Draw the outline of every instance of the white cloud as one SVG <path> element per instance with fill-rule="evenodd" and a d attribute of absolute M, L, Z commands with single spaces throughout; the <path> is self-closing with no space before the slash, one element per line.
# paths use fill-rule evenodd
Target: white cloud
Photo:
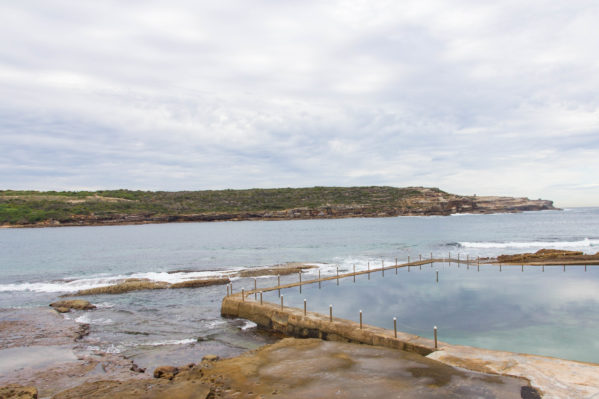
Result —
<path fill-rule="evenodd" d="M 599 145 L 599 62 L 595 56 L 599 51 L 599 5 L 589 0 L 564 3 L 507 1 L 493 4 L 467 1 L 344 2 L 211 2 L 173 1 L 79 3 L 32 1 L 5 2 L 0 7 L 0 145 L 4 156 L 0 163 L 0 185 L 4 188 L 71 189 L 84 188 L 198 189 L 231 187 L 387 184 L 392 185 L 429 185 L 460 193 L 524 195 L 554 199 L 561 205 L 599 205 L 599 191 L 594 184 L 599 165 L 596 155 Z"/>

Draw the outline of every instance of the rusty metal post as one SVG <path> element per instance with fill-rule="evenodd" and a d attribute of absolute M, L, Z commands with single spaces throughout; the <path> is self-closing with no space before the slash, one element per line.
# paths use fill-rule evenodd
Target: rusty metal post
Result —
<path fill-rule="evenodd" d="M 397 338 L 397 321 L 396 317 L 393 318 L 394 328 L 394 337 Z"/>
<path fill-rule="evenodd" d="M 307 310 L 307 301 L 308 300 L 304 299 L 304 316 L 306 316 Z"/>
<path fill-rule="evenodd" d="M 262 306 L 263 302 L 263 293 L 264 292 L 260 291 L 260 303 Z"/>
<path fill-rule="evenodd" d="M 280 297 L 280 305 L 282 311 L 284 306 L 283 304 L 284 298 L 282 294 Z"/>
<path fill-rule="evenodd" d="M 439 348 L 438 347 L 437 332 L 437 326 L 434 326 L 434 341 L 435 349 Z"/>
<path fill-rule="evenodd" d="M 254 299 L 257 300 L 257 280 L 258 279 L 254 278 Z"/>
<path fill-rule="evenodd" d="M 359 313 L 360 328 L 361 330 L 363 326 L 362 321 L 362 310 L 360 310 Z"/>
<path fill-rule="evenodd" d="M 245 291 L 242 287 L 242 302 L 245 302 Z"/>
<path fill-rule="evenodd" d="M 334 321 L 333 320 L 333 315 L 332 317 L 333 311 L 332 303 L 329 308 L 330 312 L 330 322 Z"/>

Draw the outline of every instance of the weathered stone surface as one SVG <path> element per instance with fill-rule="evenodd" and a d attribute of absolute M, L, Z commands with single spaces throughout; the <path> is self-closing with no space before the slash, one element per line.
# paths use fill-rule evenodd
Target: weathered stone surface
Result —
<path fill-rule="evenodd" d="M 79 291 L 73 294 L 63 295 L 66 296 L 92 295 L 103 294 L 120 294 L 128 292 L 141 290 L 162 289 L 167 288 L 171 285 L 165 282 L 161 282 L 144 279 L 128 279 L 118 284 L 102 287 L 98 287 Z"/>
<path fill-rule="evenodd" d="M 524 377 L 530 380 L 532 386 L 538 388 L 542 393 L 544 398 L 593 398 L 599 396 L 599 365 L 590 363 L 578 362 L 534 355 L 497 351 L 454 345 L 446 345 L 440 350 L 432 353 L 426 357 L 442 362 L 446 364 L 471 370 L 489 373 Z"/>
<path fill-rule="evenodd" d="M 444 365 L 416 354 L 384 348 L 312 339 L 297 339 L 287 338 L 277 343 L 235 358 L 218 361 L 211 367 L 204 370 L 204 380 L 212 381 L 215 398 L 252 397 L 315 398 L 472 398 L 478 397 L 491 398 L 520 398 L 521 387 L 530 385 L 524 379 L 472 373 Z"/>
<path fill-rule="evenodd" d="M 501 255 L 497 257 L 497 262 L 504 263 L 533 264 L 539 264 L 543 263 L 550 264 L 586 264 L 584 263 L 591 264 L 599 262 L 599 252 L 593 255 L 586 255 L 580 251 L 574 251 L 555 249 L 542 249 L 534 253 L 528 253 L 505 255 Z"/>
<path fill-rule="evenodd" d="M 84 325 L 77 323 L 73 320 L 66 320 L 51 308 L 44 307 L 42 308 L 18 309 L 0 309 L 0 349 L 15 347 L 55 345 L 63 345 L 72 344 L 74 340 L 81 336 Z"/>
<path fill-rule="evenodd" d="M 50 306 L 57 310 L 58 312 L 63 313 L 70 311 L 70 309 L 83 310 L 87 310 L 94 309 L 97 307 L 86 300 L 62 300 L 50 304 Z"/>
<path fill-rule="evenodd" d="M 229 278 L 212 278 L 210 279 L 201 279 L 189 280 L 177 283 L 172 284 L 167 288 L 174 288 L 172 289 L 181 288 L 194 288 L 214 285 L 218 285 L 227 284 L 230 282 Z"/>
<path fill-rule="evenodd" d="M 210 393 L 210 387 L 198 381 L 181 381 L 177 383 L 162 379 L 156 380 L 147 380 L 109 381 L 99 381 L 86 383 L 76 387 L 61 392 L 53 397 L 53 399 L 141 399 L 206 399 Z"/>
<path fill-rule="evenodd" d="M 179 369 L 177 367 L 171 366 L 160 366 L 155 369 L 153 374 L 154 378 L 162 378 L 166 379 L 171 380 L 179 373 Z"/>
<path fill-rule="evenodd" d="M 262 267 L 250 268 L 242 270 L 235 275 L 241 277 L 253 277 L 269 275 L 285 275 L 297 273 L 301 272 L 306 269 L 318 268 L 318 266 L 300 263 L 293 262 L 285 264 L 272 267 Z"/>
<path fill-rule="evenodd" d="M 219 356 L 211 354 L 210 354 L 203 356 L 202 361 L 214 362 L 215 361 L 219 360 Z"/>
<path fill-rule="evenodd" d="M 0 388 L 0 399 L 38 399 L 38 392 L 36 387 L 30 386 L 21 386 L 12 384 L 14 385 L 8 385 Z"/>

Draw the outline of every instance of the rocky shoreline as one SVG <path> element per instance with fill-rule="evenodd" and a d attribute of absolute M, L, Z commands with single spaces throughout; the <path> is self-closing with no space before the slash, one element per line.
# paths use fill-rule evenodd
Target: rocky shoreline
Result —
<path fill-rule="evenodd" d="M 50 219 L 28 224 L 5 224 L 0 227 L 7 228 L 40 227 L 128 225 L 143 224 L 153 224 L 195 222 L 242 221 L 262 221 L 363 218 L 409 216 L 447 216 L 453 214 L 476 214 L 515 213 L 527 211 L 558 210 L 550 200 L 533 200 L 526 198 L 491 196 L 460 196 L 421 188 L 421 194 L 387 206 L 383 205 L 338 204 L 314 207 L 302 207 L 279 210 L 268 210 L 245 212 L 217 212 L 170 214 L 159 214 L 147 212 L 129 213 L 113 213 L 106 215 L 81 215 L 73 214 L 67 222 Z"/>
<path fill-rule="evenodd" d="M 18 351 L 27 362 L 21 367 L 0 373 L 0 398 L 34 399 L 39 398 L 72 399 L 85 397 L 91 399 L 128 398 L 234 398 L 377 397 L 382 397 L 391 392 L 399 392 L 408 396 L 444 397 L 539 398 L 538 394 L 526 379 L 461 370 L 413 353 L 377 347 L 311 339 L 288 338 L 229 359 L 221 359 L 216 355 L 207 355 L 193 363 L 174 366 L 161 366 L 147 372 L 119 355 L 94 352 L 81 348 L 75 322 L 61 318 L 54 310 L 36 309 L 0 311 L 0 328 L 3 338 L 0 354 L 10 355 L 9 351 Z M 49 359 L 46 353 L 53 349 L 56 354 Z M 377 381 L 374 385 L 363 383 L 368 380 Z M 2 356 L 9 362 L 17 360 Z M 42 341 L 40 330 L 46 335 Z M 20 319 L 13 323 L 7 319 Z M 18 329 L 20 338 L 14 336 Z"/>

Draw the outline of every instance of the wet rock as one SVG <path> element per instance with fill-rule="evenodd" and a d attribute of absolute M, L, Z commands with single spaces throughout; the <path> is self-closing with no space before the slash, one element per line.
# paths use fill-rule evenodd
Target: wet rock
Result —
<path fill-rule="evenodd" d="M 38 399 L 38 392 L 36 388 L 32 386 L 21 386 L 12 384 L 0 388 L 0 399 Z"/>
<path fill-rule="evenodd" d="M 62 314 L 70 311 L 70 309 L 83 310 L 88 310 L 97 308 L 88 301 L 84 300 L 63 300 L 51 303 L 50 306 Z"/>
<path fill-rule="evenodd" d="M 155 369 L 153 374 L 154 378 L 159 378 L 171 380 L 179 373 L 179 369 L 177 367 L 171 366 L 160 366 Z"/>
<path fill-rule="evenodd" d="M 575 251 L 556 249 L 541 249 L 534 253 L 526 253 L 506 255 L 501 255 L 497 257 L 497 262 L 506 263 L 517 263 L 552 262 L 552 263 L 561 262 L 568 264 L 576 263 L 583 264 L 587 262 L 590 264 L 599 261 L 599 253 L 592 255 L 586 255 L 580 251 Z"/>
<path fill-rule="evenodd" d="M 140 368 L 137 364 L 133 363 L 131 366 L 130 370 L 132 371 L 141 373 L 145 373 L 146 369 L 147 368 Z"/>
<path fill-rule="evenodd" d="M 159 282 L 146 279 L 129 279 L 117 284 L 109 286 L 92 288 L 90 289 L 77 291 L 75 294 L 68 294 L 64 296 L 83 295 L 113 294 L 120 294 L 135 291 L 144 290 L 161 289 L 168 288 L 171 284 L 164 282 Z"/>
<path fill-rule="evenodd" d="M 211 362 L 219 360 L 219 356 L 211 354 L 207 354 L 209 355 L 205 355 L 202 359 L 202 361 L 206 361 Z"/>
<path fill-rule="evenodd" d="M 231 281 L 227 278 L 214 278 L 210 279 L 200 279 L 190 280 L 172 284 L 169 288 L 195 288 L 216 285 L 228 284 Z"/>
<path fill-rule="evenodd" d="M 318 266 L 291 262 L 293 263 L 289 263 L 272 267 L 259 267 L 246 269 L 242 270 L 235 275 L 241 277 L 254 277 L 270 275 L 282 275 L 295 274 L 301 272 L 306 269 L 318 268 Z"/>
<path fill-rule="evenodd" d="M 524 399 L 541 399 L 541 395 L 540 394 L 535 388 L 528 386 L 522 386 L 521 389 L 521 398 Z"/>
<path fill-rule="evenodd" d="M 80 324 L 78 329 L 75 335 L 75 340 L 79 340 L 88 335 L 89 335 L 90 331 L 90 325 L 86 323 L 84 324 Z"/>

